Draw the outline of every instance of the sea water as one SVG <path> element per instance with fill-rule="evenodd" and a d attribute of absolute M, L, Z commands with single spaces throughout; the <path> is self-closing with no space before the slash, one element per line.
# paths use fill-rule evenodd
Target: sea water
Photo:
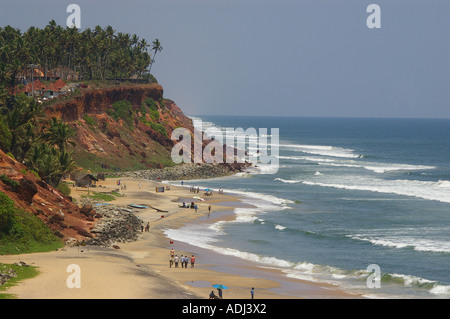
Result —
<path fill-rule="evenodd" d="M 332 284 L 348 292 L 358 293 L 371 298 L 450 298 L 450 119 L 375 119 L 195 116 L 203 121 L 203 127 L 232 128 L 279 128 L 279 170 L 273 175 L 257 169 L 234 176 L 207 180 L 185 181 L 185 184 L 214 189 L 223 188 L 225 193 L 243 196 L 249 205 L 233 210 L 237 218 L 233 221 L 222 221 L 211 224 L 189 224 L 178 230 L 165 229 L 166 236 L 223 254 L 235 256 L 265 267 L 280 269 L 287 277 Z M 378 265 L 380 272 L 380 286 L 369 285 L 368 277 L 376 275 L 368 265 Z"/>

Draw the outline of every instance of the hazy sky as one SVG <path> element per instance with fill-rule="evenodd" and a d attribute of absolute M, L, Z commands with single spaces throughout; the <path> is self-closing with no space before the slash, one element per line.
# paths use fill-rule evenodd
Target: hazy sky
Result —
<path fill-rule="evenodd" d="M 152 72 L 164 88 L 166 97 L 174 100 L 186 114 L 316 116 L 391 117 L 419 117 L 450 118 L 450 1 L 446 0 L 181 0 L 104 1 L 100 0 L 42 1 L 0 0 L 0 26 L 11 25 L 24 31 L 31 25 L 43 27 L 52 19 L 64 27 L 69 14 L 65 11 L 70 2 L 81 6 L 81 28 L 110 25 L 117 31 L 135 33 L 150 42 L 157 38 L 161 41 L 164 50 L 157 54 Z M 369 29 L 366 22 L 370 14 L 366 12 L 367 5 L 378 4 L 381 10 L 381 29 Z"/>

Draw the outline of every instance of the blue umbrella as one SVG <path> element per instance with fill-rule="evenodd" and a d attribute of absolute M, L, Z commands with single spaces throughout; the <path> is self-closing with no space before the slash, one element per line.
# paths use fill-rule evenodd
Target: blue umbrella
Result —
<path fill-rule="evenodd" d="M 210 191 L 210 189 L 208 188 L 206 188 L 205 191 Z"/>
<path fill-rule="evenodd" d="M 221 284 L 215 284 L 217 285 L 213 285 L 211 286 L 217 289 L 227 289 L 229 288 Z"/>

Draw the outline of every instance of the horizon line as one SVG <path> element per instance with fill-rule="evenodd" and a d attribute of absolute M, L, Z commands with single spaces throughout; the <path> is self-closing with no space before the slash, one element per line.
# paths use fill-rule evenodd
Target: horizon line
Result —
<path fill-rule="evenodd" d="M 384 116 L 332 116 L 310 115 L 252 115 L 248 114 L 244 115 L 217 114 L 216 114 L 185 114 L 189 117 L 212 116 L 217 116 L 240 117 L 247 117 L 270 118 L 275 118 L 273 117 L 282 118 L 288 117 L 301 118 L 312 118 L 335 119 L 391 119 L 412 120 L 450 120 L 450 116 L 448 117 L 408 117 L 388 116 L 382 117 Z"/>

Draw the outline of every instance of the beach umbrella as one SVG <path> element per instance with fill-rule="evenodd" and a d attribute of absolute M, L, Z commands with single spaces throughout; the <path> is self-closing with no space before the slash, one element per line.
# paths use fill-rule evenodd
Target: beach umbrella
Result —
<path fill-rule="evenodd" d="M 205 191 L 210 191 L 210 189 L 208 188 L 206 188 Z"/>
<path fill-rule="evenodd" d="M 229 288 L 221 284 L 216 284 L 211 286 L 217 289 L 227 289 Z"/>

